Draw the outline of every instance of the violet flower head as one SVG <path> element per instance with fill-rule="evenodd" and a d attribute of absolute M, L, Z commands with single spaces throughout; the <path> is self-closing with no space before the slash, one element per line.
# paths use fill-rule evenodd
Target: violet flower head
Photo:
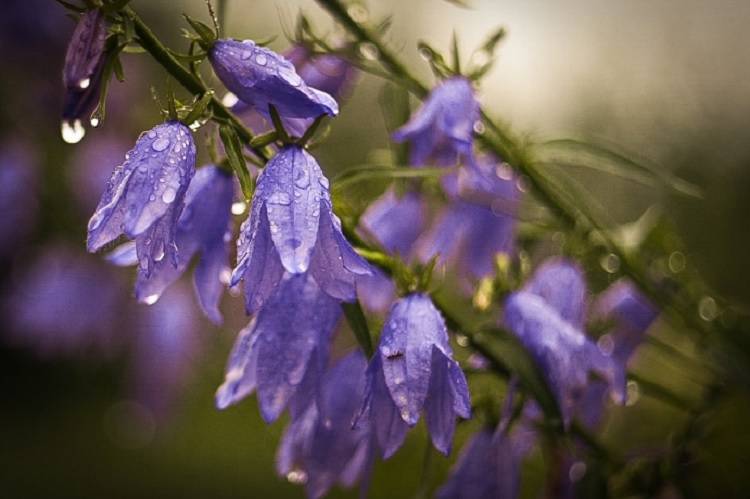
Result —
<path fill-rule="evenodd" d="M 90 252 L 95 252 L 122 234 L 135 241 L 139 269 L 147 279 L 157 263 L 166 258 L 175 267 L 179 263 L 175 238 L 176 225 L 183 208 L 185 194 L 194 172 L 196 150 L 190 130 L 178 121 L 168 121 L 141 135 L 121 166 L 116 167 L 96 210 L 89 222 L 87 247 Z"/>
<path fill-rule="evenodd" d="M 296 145 L 290 145 L 281 149 L 268 163 L 259 177 L 249 216 L 242 226 L 238 242 L 238 262 L 232 276 L 232 287 L 244 278 L 246 307 L 249 314 L 257 311 L 276 288 L 285 271 L 294 274 L 309 272 L 324 292 L 339 300 L 348 301 L 355 299 L 355 283 L 357 276 L 371 274 L 370 267 L 354 250 L 342 234 L 340 221 L 333 212 L 329 191 L 329 183 L 316 161 L 308 152 Z"/>
<path fill-rule="evenodd" d="M 107 24 L 103 12 L 99 9 L 94 9 L 86 12 L 82 15 L 74 31 L 68 46 L 63 71 L 63 82 L 65 89 L 65 95 L 63 111 L 63 138 L 69 142 L 76 142 L 83 137 L 81 120 L 94 109 L 99 98 L 101 87 L 101 81 L 105 59 L 105 43 L 107 35 Z"/>
<path fill-rule="evenodd" d="M 201 254 L 194 276 L 194 285 L 203 312 L 216 325 L 223 321 L 218 307 L 224 286 L 228 283 L 230 269 L 228 265 L 229 251 L 228 243 L 231 238 L 231 207 L 234 195 L 234 185 L 232 175 L 216 166 L 205 166 L 197 171 L 187 190 L 185 197 L 185 206 L 177 223 L 175 241 L 178 251 L 178 266 L 164 259 L 154 262 L 150 277 L 143 271 L 139 272 L 136 284 L 136 297 L 139 302 L 151 304 L 186 271 L 192 259 L 197 253 Z M 137 262 L 136 243 L 129 242 L 119 248 L 109 256 L 110 261 L 120 265 L 131 265 Z"/>
<path fill-rule="evenodd" d="M 338 104 L 330 95 L 313 87 L 309 87 L 295 69 L 292 63 L 282 56 L 266 48 L 258 46 L 251 40 L 240 41 L 228 39 L 217 40 L 209 53 L 209 58 L 216 74 L 226 87 L 240 99 L 265 116 L 269 116 L 269 105 L 274 105 L 281 117 L 292 118 L 315 118 L 321 115 L 334 116 L 338 114 Z"/>
<path fill-rule="evenodd" d="M 295 67 L 298 73 L 307 84 L 332 96 L 336 99 L 344 98 L 350 93 L 358 73 L 355 67 L 346 60 L 333 54 L 313 55 L 308 47 L 298 44 L 287 51 L 284 55 Z"/>
<path fill-rule="evenodd" d="M 615 368 L 611 359 L 602 354 L 595 344 L 588 339 L 582 329 L 585 310 L 586 287 L 582 272 L 574 263 L 564 260 L 551 260 L 542 265 L 523 289 L 509 296 L 505 303 L 505 324 L 520 340 L 542 370 L 556 398 L 565 424 L 569 423 L 572 405 L 576 396 L 586 387 L 590 371 L 597 372 L 606 379 L 618 397 L 624 400 L 624 386 L 615 385 Z"/>
<path fill-rule="evenodd" d="M 374 457 L 369 427 L 366 423 L 353 428 L 351 422 L 356 413 L 364 391 L 367 362 L 361 352 L 355 351 L 338 361 L 322 378 L 319 395 L 303 414 L 296 418 L 287 428 L 278 448 L 276 470 L 282 476 L 296 476 L 305 483 L 308 497 L 319 498 L 327 494 L 331 487 L 337 483 L 349 488 L 360 480 L 363 491 L 367 484 Z"/>
<path fill-rule="evenodd" d="M 411 253 L 412 246 L 419 236 L 424 225 L 426 208 L 419 193 L 410 191 L 400 196 L 392 189 L 388 189 L 380 198 L 370 205 L 361 218 L 361 223 L 364 229 L 375 237 L 386 250 L 399 253 L 402 257 L 408 257 Z"/>
<path fill-rule="evenodd" d="M 393 139 L 397 142 L 409 141 L 411 145 L 410 160 L 413 165 L 434 164 L 440 166 L 455 166 L 460 160 L 473 161 L 472 147 L 474 126 L 479 118 L 479 107 L 471 82 L 464 77 L 453 77 L 445 80 L 433 89 L 420 108 L 412 117 L 410 121 L 393 134 Z"/>
<path fill-rule="evenodd" d="M 489 428 L 483 428 L 476 433 L 465 446 L 451 472 L 449 479 L 438 491 L 436 497 L 440 499 L 514 499 L 519 496 L 521 479 L 521 462 L 533 445 L 534 436 L 526 430 L 514 431 L 507 435 L 501 431 L 494 431 Z"/>
<path fill-rule="evenodd" d="M 114 353 L 120 345 L 114 329 L 118 303 L 122 300 L 119 284 L 109 268 L 90 256 L 65 246 L 55 245 L 49 247 L 23 272 L 4 306 L 3 316 L 7 318 L 10 341 L 29 347 L 42 356 L 77 356 L 92 354 L 107 356 Z"/>
<path fill-rule="evenodd" d="M 287 274 L 276 291 L 248 326 L 239 333 L 228 362 L 224 383 L 217 389 L 216 400 L 217 407 L 222 409 L 236 403 L 257 389 L 261 414 L 268 423 L 276 420 L 290 401 L 295 398 L 292 410 L 295 414 L 307 408 L 315 393 L 320 378 L 327 364 L 330 338 L 341 313 L 341 308 L 338 302 L 320 290 L 314 279 L 308 274 Z"/>
<path fill-rule="evenodd" d="M 417 424 L 423 408 L 433 444 L 441 453 L 449 454 L 455 428 L 455 417 L 469 418 L 471 414 L 470 396 L 463 371 L 453 359 L 444 319 L 426 294 L 410 294 L 394 304 L 383 327 L 379 346 L 368 368 L 368 384 L 359 420 L 367 414 L 384 458 L 390 457 L 402 444 L 408 427 Z"/>
<path fill-rule="evenodd" d="M 495 256 L 499 253 L 512 254 L 515 250 L 516 215 L 521 197 L 514 178 L 504 166 L 493 160 L 484 160 L 460 170 L 457 183 L 456 196 L 442 211 L 433 227 L 418 240 L 416 249 L 419 259 L 426 262 L 437 254 L 441 263 L 454 263 L 463 275 L 479 278 L 494 274 Z"/>

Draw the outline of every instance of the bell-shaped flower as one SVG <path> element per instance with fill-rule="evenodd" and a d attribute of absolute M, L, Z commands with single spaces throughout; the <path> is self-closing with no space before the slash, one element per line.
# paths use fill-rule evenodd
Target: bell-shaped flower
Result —
<path fill-rule="evenodd" d="M 658 311 L 635 287 L 631 282 L 621 279 L 613 284 L 597 297 L 592 307 L 591 320 L 607 325 L 608 329 L 596 342 L 601 352 L 612 359 L 614 366 L 615 386 L 626 387 L 626 377 L 628 364 L 636 349 L 644 339 L 645 333 L 658 316 Z M 597 426 L 602 418 L 606 404 L 608 387 L 605 382 L 598 380 L 589 384 L 577 402 L 576 406 L 578 418 L 590 428 Z"/>
<path fill-rule="evenodd" d="M 379 346 L 368 368 L 368 380 L 366 393 L 359 419 L 368 416 L 379 447 L 384 457 L 390 457 L 402 444 L 408 427 L 415 426 L 423 409 L 433 444 L 442 453 L 449 454 L 452 443 L 456 417 L 469 418 L 471 414 L 470 396 L 463 371 L 453 359 L 444 319 L 426 294 L 411 294 L 401 299 L 393 305 L 382 331 Z"/>
<path fill-rule="evenodd" d="M 324 292 L 339 300 L 347 301 L 355 299 L 355 281 L 357 276 L 371 274 L 370 267 L 354 250 L 342 234 L 340 221 L 333 212 L 329 191 L 329 183 L 316 161 L 308 152 L 296 145 L 290 145 L 281 149 L 268 163 L 259 177 L 249 217 L 242 226 L 238 240 L 238 262 L 232 276 L 232 287 L 244 278 L 246 308 L 250 314 L 257 311 L 276 288 L 285 271 L 294 274 L 309 272 Z"/>
<path fill-rule="evenodd" d="M 209 53 L 209 59 L 217 76 L 229 90 L 245 103 L 251 105 L 256 111 L 265 116 L 269 116 L 269 106 L 273 104 L 280 116 L 288 118 L 315 118 L 322 115 L 334 116 L 338 114 L 338 104 L 329 94 L 307 85 L 290 61 L 278 54 L 266 48 L 258 46 L 251 40 L 240 41 L 229 39 L 222 39 L 215 42 Z"/>
<path fill-rule="evenodd" d="M 624 400 L 624 386 L 615 384 L 615 366 L 583 332 L 586 302 L 586 286 L 582 272 L 575 263 L 564 260 L 550 260 L 542 265 L 522 289 L 508 297 L 505 303 L 504 318 L 506 326 L 515 334 L 537 363 L 556 398 L 565 424 L 569 423 L 572 407 L 575 399 L 587 385 L 590 372 L 595 372 L 606 379 L 620 400 Z"/>
<path fill-rule="evenodd" d="M 446 79 L 433 89 L 420 108 L 407 123 L 393 134 L 393 139 L 398 142 L 410 141 L 410 160 L 413 165 L 420 166 L 430 164 L 441 166 L 454 166 L 460 161 L 473 162 L 472 150 L 474 127 L 480 116 L 479 107 L 471 82 L 463 76 Z"/>
<path fill-rule="evenodd" d="M 224 382 L 218 390 L 216 396 L 216 404 L 221 409 L 229 407 L 257 389 L 261 415 L 268 422 L 276 420 L 294 396 L 293 416 L 309 406 L 327 364 L 330 338 L 341 314 L 340 303 L 321 291 L 310 274 L 287 274 L 275 292 L 248 326 L 239 333 L 228 363 Z"/>
<path fill-rule="evenodd" d="M 308 85 L 324 92 L 339 100 L 348 96 L 358 75 L 357 69 L 345 59 L 333 54 L 313 55 L 309 47 L 298 43 L 283 55 L 295 66 L 298 73 Z"/>
<path fill-rule="evenodd" d="M 179 262 L 175 237 L 177 222 L 183 209 L 186 191 L 194 173 L 196 149 L 190 130 L 178 121 L 168 121 L 141 135 L 132 150 L 126 155 L 125 162 L 115 169 L 96 210 L 89 222 L 87 248 L 94 253 L 123 234 L 128 238 L 135 240 L 135 248 L 140 270 L 147 279 L 157 263 L 164 259 L 176 267 Z"/>
<path fill-rule="evenodd" d="M 520 193 L 512 175 L 506 167 L 491 160 L 483 160 L 458 171 L 456 195 L 443 210 L 430 230 L 422 236 L 415 246 L 419 260 L 426 261 L 439 254 L 439 262 L 455 264 L 462 275 L 479 278 L 491 275 L 495 268 L 495 258 L 498 253 L 512 254 L 515 250 L 516 215 L 520 199 Z"/>
<path fill-rule="evenodd" d="M 228 282 L 230 269 L 228 265 L 229 241 L 231 237 L 231 207 L 234 195 L 234 184 L 232 175 L 214 165 L 198 169 L 186 192 L 184 208 L 177 223 L 175 238 L 178 254 L 177 267 L 165 259 L 154 261 L 150 277 L 140 270 L 136 283 L 136 297 L 140 302 L 151 304 L 173 283 L 185 272 L 194 256 L 199 252 L 201 256 L 194 274 L 194 284 L 202 310 L 212 322 L 219 324 L 223 320 L 218 307 L 224 287 Z M 137 260 L 135 243 L 130 242 L 125 244 L 110 255 L 110 260 L 121 265 L 134 264 Z"/>
<path fill-rule="evenodd" d="M 278 449 L 276 468 L 279 474 L 305 483 L 308 497 L 319 498 L 327 494 L 333 485 L 338 483 L 345 487 L 350 487 L 360 480 L 363 490 L 367 484 L 374 456 L 369 428 L 366 423 L 353 428 L 351 422 L 356 413 L 364 391 L 365 382 L 366 360 L 360 351 L 354 351 L 338 361 L 322 378 L 319 395 L 307 409 L 287 427 Z"/>
<path fill-rule="evenodd" d="M 68 46 L 63 71 L 63 81 L 65 89 L 65 94 L 63 112 L 63 131 L 74 135 L 68 136 L 64 135 L 65 141 L 77 142 L 83 135 L 73 131 L 82 130 L 81 119 L 85 118 L 94 108 L 99 98 L 101 88 L 101 80 L 105 59 L 105 43 L 107 35 L 107 24 L 103 12 L 99 9 L 92 9 L 82 15 L 74 31 Z"/>

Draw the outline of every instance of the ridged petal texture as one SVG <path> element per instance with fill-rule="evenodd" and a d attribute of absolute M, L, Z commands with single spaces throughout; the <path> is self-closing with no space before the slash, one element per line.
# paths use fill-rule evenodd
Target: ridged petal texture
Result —
<path fill-rule="evenodd" d="M 169 121 L 141 134 L 135 146 L 127 155 L 124 163 L 116 167 L 104 193 L 88 225 L 88 250 L 93 253 L 123 234 L 135 241 L 140 270 L 148 279 L 157 263 L 166 258 L 175 267 L 179 263 L 175 238 L 177 222 L 183 209 L 186 191 L 194 173 L 196 149 L 189 128 L 176 121 Z"/>
<path fill-rule="evenodd" d="M 435 447 L 444 454 L 449 454 L 455 427 L 455 417 L 469 418 L 471 414 L 470 396 L 464 375 L 457 363 L 453 360 L 444 320 L 427 295 L 412 293 L 394 304 L 383 327 L 379 346 L 368 370 L 368 387 L 361 413 L 368 413 L 384 457 L 388 457 L 401 445 L 406 429 L 404 425 L 412 426 L 416 424 L 423 409 L 426 413 L 428 427 Z"/>
<path fill-rule="evenodd" d="M 70 120 L 84 118 L 86 114 L 92 111 L 99 97 L 101 75 L 105 61 L 104 52 L 107 33 L 107 26 L 104 14 L 98 8 L 86 12 L 82 15 L 74 31 L 67 49 L 63 71 L 63 81 L 65 92 L 63 118 Z"/>
<path fill-rule="evenodd" d="M 237 402 L 257 388 L 262 417 L 269 422 L 276 420 L 298 391 L 302 399 L 297 402 L 299 409 L 306 407 L 326 367 L 331 334 L 341 314 L 340 304 L 323 292 L 308 274 L 287 274 L 276 291 L 246 329 L 239 334 L 228 363 L 224 382 L 217 392 L 216 403 L 219 408 L 224 408 Z"/>
<path fill-rule="evenodd" d="M 224 286 L 228 283 L 229 241 L 231 237 L 231 207 L 235 189 L 232 176 L 226 171 L 214 166 L 207 166 L 199 169 L 190 184 L 185 196 L 185 205 L 177 224 L 175 239 L 178 251 L 178 265 L 174 266 L 164 259 L 155 262 L 150 277 L 140 271 L 136 283 L 136 297 L 140 302 L 151 303 L 183 274 L 196 254 L 201 254 L 194 276 L 195 287 L 203 313 L 213 322 L 219 324 L 222 320 L 218 307 Z M 125 265 L 131 264 L 137 257 L 134 250 L 134 243 L 127 243 L 115 251 L 109 258 L 115 263 Z"/>
<path fill-rule="evenodd" d="M 365 488 L 373 462 L 372 442 L 368 424 L 353 428 L 351 423 L 363 394 L 365 382 L 366 361 L 361 352 L 357 351 L 345 356 L 327 371 L 321 382 L 320 394 L 301 416 L 295 419 L 286 429 L 277 453 L 277 472 L 284 477 L 294 473 L 304 480 L 309 498 L 323 497 L 336 482 L 349 488 L 359 480 Z"/>
<path fill-rule="evenodd" d="M 299 146 L 286 146 L 271 159 L 259 177 L 249 217 L 242 226 L 238 240 L 238 261 L 232 276 L 232 285 L 236 285 L 241 279 L 245 280 L 246 307 L 249 313 L 257 311 L 272 293 L 285 271 L 294 274 L 310 272 L 322 289 L 331 296 L 340 300 L 353 300 L 355 296 L 355 281 L 357 276 L 371 274 L 370 266 L 353 249 L 343 236 L 340 222 L 333 212 L 328 188 L 329 183 L 314 158 Z"/>
<path fill-rule="evenodd" d="M 546 378 L 556 397 L 566 424 L 570 421 L 572 400 L 587 384 L 590 370 L 603 375 L 611 385 L 614 380 L 615 368 L 611 359 L 603 354 L 598 348 L 584 333 L 582 328 L 585 315 L 586 288 L 582 272 L 577 265 L 566 260 L 549 260 L 539 268 L 522 290 L 510 295 L 505 304 L 505 324 L 520 340 L 536 361 Z M 612 386 L 620 398 L 625 397 L 621 387 Z"/>
<path fill-rule="evenodd" d="M 472 146 L 474 125 L 479 118 L 479 107 L 471 82 L 463 77 L 454 77 L 445 80 L 434 88 L 421 106 L 407 123 L 393 134 L 393 139 L 398 142 L 410 141 L 410 159 L 412 164 L 417 166 L 431 164 L 442 166 L 455 165 L 461 158 L 473 162 Z"/>
<path fill-rule="evenodd" d="M 338 104 L 329 94 L 307 85 L 290 61 L 271 50 L 258 46 L 251 40 L 240 41 L 228 39 L 223 39 L 216 42 L 210 52 L 209 57 L 215 72 L 224 85 L 241 100 L 250 105 L 263 115 L 269 116 L 269 105 L 273 105 L 284 118 L 314 118 L 324 114 L 334 116 L 338 114 Z"/>

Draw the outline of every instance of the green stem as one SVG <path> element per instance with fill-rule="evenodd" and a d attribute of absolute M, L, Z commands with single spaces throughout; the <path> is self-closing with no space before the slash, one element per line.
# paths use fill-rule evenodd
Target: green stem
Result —
<path fill-rule="evenodd" d="M 131 7 L 126 7 L 122 10 L 133 22 L 140 45 L 179 83 L 187 90 L 197 96 L 203 96 L 208 90 L 201 81 L 197 78 L 172 55 L 169 50 L 135 12 Z M 218 121 L 228 122 L 236 131 L 242 142 L 249 146 L 254 137 L 252 133 L 248 130 L 236 116 L 232 113 L 215 97 L 211 98 L 210 105 L 213 115 L 219 119 Z M 250 147 L 253 152 L 263 163 L 268 159 L 263 149 Z"/>

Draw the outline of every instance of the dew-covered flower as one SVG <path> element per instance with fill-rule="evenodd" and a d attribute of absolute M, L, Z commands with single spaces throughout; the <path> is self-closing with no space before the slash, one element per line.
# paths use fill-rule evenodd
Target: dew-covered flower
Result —
<path fill-rule="evenodd" d="M 274 105 L 280 116 L 288 118 L 315 118 L 321 115 L 335 116 L 338 112 L 338 104 L 329 94 L 307 85 L 290 61 L 278 54 L 266 48 L 258 46 L 251 40 L 240 41 L 228 39 L 223 39 L 216 41 L 209 53 L 209 58 L 216 74 L 226 87 L 242 101 L 250 105 L 258 112 L 265 116 L 269 116 L 269 105 Z"/>
<path fill-rule="evenodd" d="M 234 195 L 233 177 L 226 171 L 214 166 L 205 166 L 197 171 L 187 190 L 185 197 L 185 206 L 178 221 L 175 234 L 178 262 L 176 266 L 164 259 L 154 262 L 150 276 L 140 271 L 136 283 L 136 298 L 141 302 L 151 304 L 173 283 L 185 272 L 194 256 L 199 252 L 201 256 L 194 274 L 194 283 L 201 307 L 208 318 L 217 325 L 222 319 L 218 306 L 224 286 L 228 281 L 229 268 L 228 263 L 228 243 L 231 237 L 231 207 Z M 137 262 L 136 243 L 130 242 L 117 249 L 108 258 L 116 264 L 129 265 Z"/>
<path fill-rule="evenodd" d="M 85 253 L 78 253 L 72 248 L 56 244 L 50 246 L 21 273 L 4 305 L 3 315 L 7 320 L 6 329 L 11 342 L 29 347 L 42 356 L 77 356 L 90 354 L 105 355 L 113 354 L 119 345 L 119 340 L 115 330 L 118 303 L 123 299 L 119 290 L 119 284 L 108 268 Z"/>
<path fill-rule="evenodd" d="M 165 259 L 176 267 L 179 263 L 175 238 L 176 225 L 184 206 L 184 197 L 194 172 L 196 150 L 190 130 L 178 121 L 168 121 L 141 135 L 133 148 L 126 156 L 125 162 L 115 169 L 96 210 L 89 222 L 87 247 L 90 252 L 95 252 L 123 234 L 130 239 L 135 239 L 136 252 L 140 271 L 147 279 L 157 263 Z"/>
<path fill-rule="evenodd" d="M 424 202 L 419 193 L 411 191 L 407 192 L 400 196 L 393 189 L 389 189 L 369 206 L 360 219 L 361 224 L 366 233 L 372 234 L 388 252 L 395 252 L 406 258 L 411 254 L 412 246 L 419 236 L 425 221 L 425 207 Z"/>
<path fill-rule="evenodd" d="M 309 47 L 298 43 L 283 55 L 295 66 L 297 72 L 308 85 L 324 92 L 339 100 L 348 96 L 355 82 L 358 72 L 356 68 L 345 59 L 333 54 L 312 55 Z"/>
<path fill-rule="evenodd" d="M 495 256 L 499 253 L 513 254 L 515 247 L 516 214 L 518 207 L 520 194 L 512 175 L 506 167 L 494 161 L 485 159 L 460 170 L 457 179 L 456 195 L 442 211 L 431 229 L 419 239 L 416 250 L 420 260 L 426 261 L 438 254 L 440 263 L 454 262 L 461 274 L 479 278 L 494 274 Z"/>
<path fill-rule="evenodd" d="M 472 151 L 474 127 L 479 118 L 479 107 L 471 82 L 464 77 L 453 77 L 445 80 L 433 89 L 420 108 L 412 117 L 410 121 L 393 134 L 393 139 L 398 142 L 410 141 L 410 163 L 419 166 L 429 164 L 441 166 L 454 166 L 461 160 L 471 162 L 473 157 Z"/>
<path fill-rule="evenodd" d="M 442 453 L 449 454 L 452 443 L 456 417 L 469 418 L 471 414 L 470 396 L 463 371 L 453 359 L 444 319 L 426 294 L 410 294 L 394 304 L 383 327 L 379 347 L 369 365 L 366 393 L 359 419 L 368 416 L 379 447 L 384 457 L 390 457 L 402 444 L 408 427 L 416 425 L 423 409 L 433 444 Z"/>
<path fill-rule="evenodd" d="M 259 177 L 249 217 L 242 226 L 238 240 L 238 262 L 232 276 L 232 287 L 244 278 L 246 308 L 250 314 L 257 311 L 276 288 L 285 271 L 294 274 L 309 272 L 324 292 L 337 299 L 347 301 L 355 299 L 355 277 L 371 274 L 370 267 L 354 250 L 342 234 L 340 221 L 333 212 L 329 191 L 329 183 L 316 161 L 308 152 L 296 145 L 290 145 L 281 149 L 268 163 Z"/>
<path fill-rule="evenodd" d="M 157 420 L 163 420 L 172 415 L 185 388 L 189 386 L 190 381 L 195 372 L 195 364 L 201 357 L 203 346 L 200 334 L 202 325 L 195 311 L 194 303 L 186 286 L 176 285 L 166 292 L 160 301 L 152 307 L 137 307 L 132 364 L 130 368 L 128 388 L 132 397 L 149 408 Z"/>
<path fill-rule="evenodd" d="M 363 395 L 365 383 L 366 360 L 360 351 L 354 351 L 338 361 L 322 378 L 319 395 L 311 405 L 287 427 L 278 449 L 276 468 L 280 475 L 305 483 L 308 497 L 317 498 L 324 496 L 334 484 L 338 483 L 345 487 L 351 487 L 359 480 L 365 488 L 374 457 L 368 423 L 364 423 L 353 428 L 351 424 Z"/>
<path fill-rule="evenodd" d="M 99 9 L 94 9 L 86 12 L 82 15 L 74 31 L 68 46 L 63 71 L 63 82 L 65 89 L 65 95 L 63 111 L 63 138 L 69 142 L 76 142 L 82 138 L 82 126 L 80 121 L 86 117 L 94 108 L 99 98 L 102 74 L 105 60 L 105 43 L 107 35 L 107 24 L 103 12 Z"/>
<path fill-rule="evenodd" d="M 516 499 L 520 491 L 521 462 L 533 445 L 535 437 L 528 431 L 524 429 L 507 434 L 502 431 L 483 428 L 473 435 L 462 451 L 447 482 L 438 490 L 436 497 L 440 499 Z"/>
<path fill-rule="evenodd" d="M 276 420 L 294 396 L 292 412 L 296 414 L 309 406 L 327 364 L 330 337 L 341 314 L 340 303 L 321 291 L 310 274 L 286 274 L 276 291 L 248 326 L 239 333 L 228 362 L 224 383 L 217 390 L 216 403 L 220 410 L 236 403 L 256 389 L 262 417 L 269 422 Z"/>
<path fill-rule="evenodd" d="M 576 264 L 562 259 L 545 262 L 521 290 L 509 296 L 505 303 L 504 315 L 505 323 L 530 353 L 542 371 L 557 400 L 565 423 L 569 422 L 571 415 L 571 407 L 576 397 L 587 385 L 590 371 L 596 372 L 605 378 L 619 399 L 623 401 L 625 387 L 621 384 L 615 384 L 615 365 L 584 333 L 584 322 L 586 314 L 586 286 L 582 272 Z"/>
<path fill-rule="evenodd" d="M 635 287 L 631 282 L 621 279 L 613 284 L 598 296 L 592 307 L 591 320 L 600 321 L 610 327 L 599 339 L 597 345 L 604 355 L 609 356 L 614 364 L 615 386 L 625 386 L 628 363 L 636 350 L 644 338 L 644 334 L 658 316 L 658 311 Z M 592 428 L 598 425 L 604 412 L 608 386 L 601 379 L 590 383 L 577 402 L 576 407 L 578 417 L 587 426 Z"/>

